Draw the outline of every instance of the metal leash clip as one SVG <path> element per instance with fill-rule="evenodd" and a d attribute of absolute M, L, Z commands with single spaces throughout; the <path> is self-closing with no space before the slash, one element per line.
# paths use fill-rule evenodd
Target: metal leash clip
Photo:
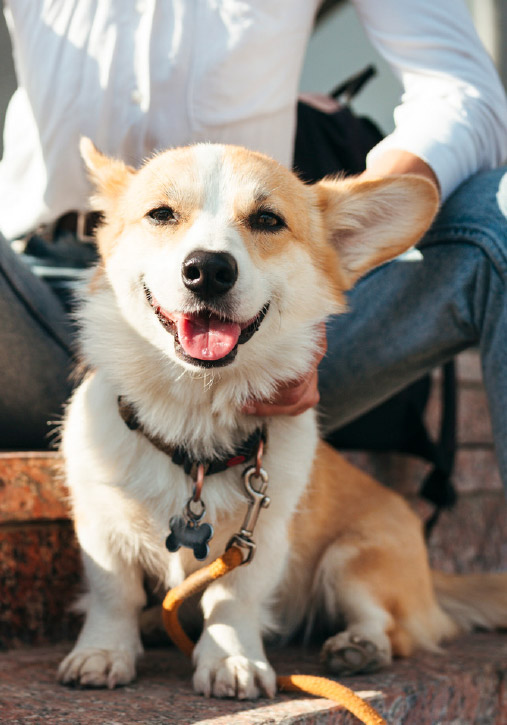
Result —
<path fill-rule="evenodd" d="M 255 526 L 260 513 L 261 508 L 267 508 L 270 503 L 270 499 L 265 493 L 269 481 L 267 472 L 260 465 L 260 456 L 258 456 L 257 465 L 249 467 L 244 471 L 243 477 L 245 490 L 249 498 L 248 509 L 240 531 L 234 535 L 229 541 L 227 545 L 227 549 L 234 545 L 247 550 L 247 555 L 241 564 L 248 564 L 252 559 L 256 549 L 256 545 L 252 538 Z M 252 485 L 251 478 L 257 478 L 261 480 L 261 484 L 259 489 L 255 489 Z"/>

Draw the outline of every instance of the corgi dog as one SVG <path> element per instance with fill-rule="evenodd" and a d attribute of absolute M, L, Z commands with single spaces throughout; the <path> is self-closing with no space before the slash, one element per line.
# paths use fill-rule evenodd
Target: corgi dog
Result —
<path fill-rule="evenodd" d="M 60 682 L 109 688 L 132 681 L 142 649 L 138 621 L 145 603 L 144 576 L 156 581 L 162 591 L 181 583 L 186 576 L 223 553 L 229 541 L 245 529 L 251 499 L 242 469 L 253 465 L 252 488 L 269 496 L 270 507 L 261 507 L 253 535 L 238 539 L 251 561 L 210 586 L 201 597 L 203 628 L 194 651 L 193 689 L 206 696 L 249 698 L 275 694 L 275 676 L 264 651 L 263 634 L 274 633 L 289 636 L 316 618 L 333 632 L 322 648 L 323 662 L 336 674 L 372 671 L 420 648 L 437 650 L 439 642 L 475 625 L 507 626 L 507 574 L 462 577 L 431 573 L 419 520 L 400 496 L 381 486 L 319 440 L 315 412 L 261 419 L 241 412 L 247 400 L 270 398 L 280 384 L 301 378 L 311 367 L 319 345 L 319 324 L 329 315 L 345 312 L 345 294 L 362 275 L 413 246 L 429 226 L 439 205 L 435 187 L 424 178 L 410 175 L 372 180 L 330 178 L 309 186 L 269 157 L 237 147 L 205 144 L 170 150 L 153 157 L 138 170 L 101 154 L 87 138 L 80 149 L 96 189 L 94 204 L 104 215 L 96 238 L 101 259 L 79 311 L 81 352 L 88 370 L 68 405 L 62 435 L 65 470 L 88 589 L 81 602 L 86 619 L 76 644 L 59 668 Z M 263 447 L 262 470 L 255 462 Z"/>

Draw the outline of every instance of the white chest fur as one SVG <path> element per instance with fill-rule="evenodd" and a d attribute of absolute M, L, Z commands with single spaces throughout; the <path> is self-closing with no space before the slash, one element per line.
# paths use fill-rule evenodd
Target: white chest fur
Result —
<path fill-rule="evenodd" d="M 139 560 L 145 568 L 167 586 L 172 586 L 201 564 L 194 560 L 191 552 L 185 550 L 169 555 L 164 545 L 170 517 L 181 512 L 191 494 L 192 480 L 168 456 L 157 449 L 141 433 L 129 430 L 119 415 L 116 396 L 104 377 L 98 373 L 87 378 L 77 391 L 69 407 L 63 440 L 67 480 L 72 498 L 76 520 L 84 517 L 93 520 L 95 528 L 108 532 L 109 544 L 124 557 Z M 309 478 L 317 436 L 313 411 L 301 416 L 274 420 L 269 423 L 269 440 L 263 464 L 269 475 L 268 494 L 271 500 L 270 508 L 262 511 L 255 536 L 259 544 L 273 525 L 282 529 L 286 527 Z M 229 538 L 238 531 L 247 508 L 247 499 L 243 484 L 242 466 L 205 478 L 202 496 L 206 506 L 205 520 L 212 524 L 215 531 L 211 546 L 210 558 L 222 553 Z"/>

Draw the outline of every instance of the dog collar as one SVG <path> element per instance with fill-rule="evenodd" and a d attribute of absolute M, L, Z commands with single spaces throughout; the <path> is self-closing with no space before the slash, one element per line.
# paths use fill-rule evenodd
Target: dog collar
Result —
<path fill-rule="evenodd" d="M 265 426 L 258 428 L 236 448 L 233 454 L 222 458 L 214 458 L 207 461 L 197 460 L 183 447 L 170 444 L 165 441 L 159 436 L 153 435 L 147 431 L 139 420 L 134 407 L 122 396 L 118 396 L 118 407 L 120 415 L 129 429 L 141 433 L 158 449 L 170 457 L 173 463 L 182 467 L 185 473 L 196 480 L 199 466 L 203 466 L 203 475 L 211 475 L 222 472 L 234 466 L 243 464 L 250 459 L 255 457 L 261 441 L 266 443 L 267 433 Z"/>

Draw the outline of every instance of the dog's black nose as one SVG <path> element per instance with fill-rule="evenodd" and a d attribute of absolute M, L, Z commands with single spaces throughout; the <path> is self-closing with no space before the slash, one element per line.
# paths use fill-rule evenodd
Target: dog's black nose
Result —
<path fill-rule="evenodd" d="M 226 252 L 213 252 L 201 250 L 196 250 L 186 257 L 182 265 L 182 277 L 184 285 L 195 294 L 205 299 L 225 294 L 234 286 L 238 276 L 238 270 L 236 261 L 232 255 Z"/>

